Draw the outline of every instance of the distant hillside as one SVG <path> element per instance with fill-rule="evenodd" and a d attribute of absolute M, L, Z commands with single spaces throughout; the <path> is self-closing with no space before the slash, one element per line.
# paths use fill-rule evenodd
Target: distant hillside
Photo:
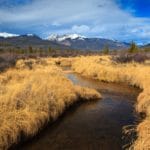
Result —
<path fill-rule="evenodd" d="M 150 43 L 143 46 L 145 48 L 150 48 Z"/>
<path fill-rule="evenodd" d="M 68 49 L 70 48 L 64 45 L 60 44 L 59 44 L 55 42 L 41 39 L 41 38 L 35 35 L 31 35 L 27 34 L 29 35 L 24 35 L 9 37 L 0 37 L 0 47 L 13 47 L 28 48 L 30 46 L 31 46 L 35 48 L 44 48 L 42 49 L 50 47 L 57 49 Z"/>
<path fill-rule="evenodd" d="M 111 49 L 117 49 L 115 50 L 122 49 L 126 49 L 131 45 L 127 43 L 126 43 L 113 40 L 98 38 L 86 38 L 86 37 L 75 34 L 70 34 L 72 35 L 61 35 L 63 36 L 56 35 L 52 35 L 48 37 L 48 40 L 51 41 L 58 42 L 56 43 L 61 44 L 67 46 L 68 46 L 74 49 L 89 50 L 101 50 L 105 47 L 107 46 Z"/>
<path fill-rule="evenodd" d="M 130 45 L 130 44 L 113 40 L 98 38 L 86 38 L 86 37 L 75 34 L 65 35 L 59 36 L 61 35 L 52 35 L 47 38 L 48 39 L 43 39 L 39 37 L 36 35 L 30 34 L 24 35 L 20 35 L 5 33 L 0 33 L 0 48 L 27 48 L 30 46 L 34 47 L 35 48 L 39 48 L 46 49 L 50 47 L 54 49 L 64 49 L 86 50 L 101 50 L 105 47 L 107 46 L 111 49 L 116 50 L 127 49 Z"/>

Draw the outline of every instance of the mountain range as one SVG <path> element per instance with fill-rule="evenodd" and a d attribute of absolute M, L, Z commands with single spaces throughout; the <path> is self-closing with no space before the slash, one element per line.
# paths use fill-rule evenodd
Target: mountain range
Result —
<path fill-rule="evenodd" d="M 55 42 L 42 39 L 36 35 L 32 34 L 27 34 L 25 35 L 13 35 L 15 36 L 11 35 L 7 37 L 1 36 L 0 37 L 0 47 L 3 48 L 24 48 L 24 49 L 29 47 L 30 46 L 35 47 L 33 48 L 37 48 L 48 49 L 46 48 L 51 47 L 55 49 L 68 49 L 68 47 L 62 45 Z"/>
<path fill-rule="evenodd" d="M 85 36 L 77 35 L 79 34 L 62 35 L 54 35 L 56 34 L 49 36 L 48 39 L 49 41 L 53 41 L 59 44 L 60 44 L 71 47 L 71 48 L 75 49 L 94 50 L 100 50 L 107 46 L 108 47 L 111 49 L 117 49 L 115 50 L 121 49 L 125 49 L 129 47 L 130 45 L 129 43 L 121 42 L 114 40 L 99 38 L 86 38 Z"/>
<path fill-rule="evenodd" d="M 129 43 L 121 42 L 115 40 L 100 38 L 87 38 L 87 37 L 76 34 L 72 34 L 60 35 L 53 34 L 48 37 L 45 39 L 43 39 L 36 35 L 32 34 L 21 35 L 6 33 L 0 33 L 0 48 L 8 48 L 13 47 L 26 48 L 30 46 L 34 47 L 35 48 L 40 48 L 45 49 L 49 47 L 53 48 L 54 49 L 63 49 L 82 50 L 102 50 L 105 46 L 109 47 L 109 49 L 116 50 L 126 49 L 129 48 L 130 44 Z"/>

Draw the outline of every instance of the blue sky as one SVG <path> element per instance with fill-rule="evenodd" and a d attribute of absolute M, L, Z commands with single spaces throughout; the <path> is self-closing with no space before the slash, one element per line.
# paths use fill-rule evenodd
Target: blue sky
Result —
<path fill-rule="evenodd" d="M 150 17 L 150 0 L 119 0 L 117 1 L 120 7 L 128 12 L 128 11 L 132 13 L 134 16 L 139 17 Z"/>
<path fill-rule="evenodd" d="M 133 40 L 139 43 L 150 43 L 150 0 L 0 0 L 0 32 L 7 32 L 17 34 L 22 34 L 31 33 L 36 34 L 44 38 L 54 33 L 63 34 L 75 33 L 83 35 L 89 37 L 98 37 L 114 39 L 128 42 Z"/>

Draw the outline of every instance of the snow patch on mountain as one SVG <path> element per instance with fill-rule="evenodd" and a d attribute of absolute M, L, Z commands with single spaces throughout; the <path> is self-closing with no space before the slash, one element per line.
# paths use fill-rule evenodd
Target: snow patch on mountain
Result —
<path fill-rule="evenodd" d="M 16 37 L 20 35 L 10 33 L 2 32 L 0 33 L 0 37 L 7 38 L 12 37 Z"/>
<path fill-rule="evenodd" d="M 67 39 L 75 40 L 76 39 L 83 40 L 87 37 L 76 34 L 69 34 L 61 35 L 53 34 L 51 35 L 47 38 L 47 39 L 51 41 L 60 41 L 58 42 L 65 41 Z"/>
<path fill-rule="evenodd" d="M 27 34 L 27 36 L 31 36 L 31 37 L 35 35 L 33 34 Z"/>

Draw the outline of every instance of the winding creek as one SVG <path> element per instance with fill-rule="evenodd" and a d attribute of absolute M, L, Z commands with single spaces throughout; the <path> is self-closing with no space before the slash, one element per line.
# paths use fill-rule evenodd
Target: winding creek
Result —
<path fill-rule="evenodd" d="M 22 150 L 117 150 L 122 149 L 123 142 L 122 139 L 122 130 L 124 126 L 136 124 L 138 118 L 134 110 L 134 106 L 137 96 L 140 91 L 135 88 L 120 84 L 106 83 L 86 78 L 74 73 L 66 73 L 67 78 L 71 80 L 75 84 L 96 89 L 101 92 L 103 98 L 102 100 L 79 103 L 70 108 L 55 122 L 47 127 L 33 139 L 26 142 L 17 147 L 17 149 Z"/>

